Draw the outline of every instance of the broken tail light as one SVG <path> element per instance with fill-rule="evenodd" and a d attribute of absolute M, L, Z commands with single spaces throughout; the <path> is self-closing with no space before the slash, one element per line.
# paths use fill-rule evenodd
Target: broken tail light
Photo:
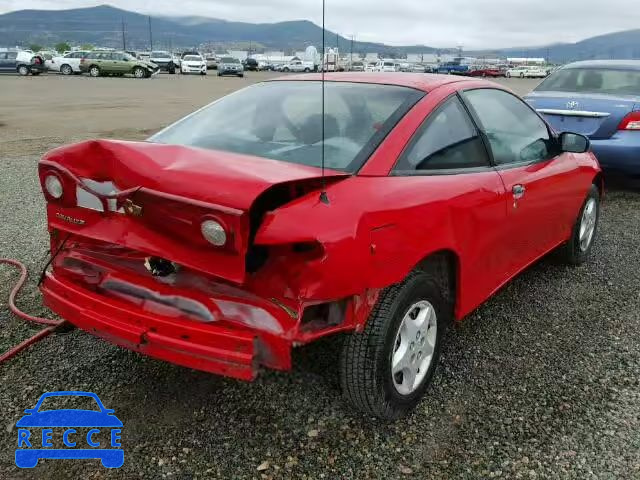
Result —
<path fill-rule="evenodd" d="M 640 131 L 640 111 L 634 111 L 625 116 L 621 123 L 620 123 L 617 130 L 630 131 Z"/>

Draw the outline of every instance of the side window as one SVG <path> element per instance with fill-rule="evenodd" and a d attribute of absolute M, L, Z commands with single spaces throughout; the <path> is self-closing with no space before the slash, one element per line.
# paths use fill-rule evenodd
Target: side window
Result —
<path fill-rule="evenodd" d="M 17 57 L 17 52 L 7 52 L 7 56 L 6 58 L 10 60 L 15 60 Z"/>
<path fill-rule="evenodd" d="M 551 157 L 553 149 L 548 129 L 546 125 L 523 101 L 506 91 L 494 89 L 479 89 L 463 92 L 463 97 L 476 115 L 480 127 L 486 135 L 492 151 L 494 160 L 497 165 L 517 163 L 542 161 Z"/>
<path fill-rule="evenodd" d="M 0 52 L 0 60 L 5 60 L 7 58 L 7 54 L 4 52 Z"/>
<path fill-rule="evenodd" d="M 394 168 L 394 172 L 406 172 L 483 167 L 489 165 L 486 150 L 479 134 L 465 109 L 457 96 L 453 96 L 434 112 L 429 115 L 418 131 Z"/>

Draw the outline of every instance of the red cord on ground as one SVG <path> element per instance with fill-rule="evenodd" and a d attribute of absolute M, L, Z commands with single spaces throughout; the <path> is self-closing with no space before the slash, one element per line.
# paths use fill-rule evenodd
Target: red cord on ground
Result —
<path fill-rule="evenodd" d="M 8 264 L 20 270 L 20 278 L 11 291 L 9 297 L 9 308 L 12 313 L 21 318 L 30 322 L 49 326 L 36 334 L 12 348 L 8 351 L 0 355 L 0 364 L 9 359 L 32 344 L 52 333 L 52 332 L 66 321 L 58 321 L 29 315 L 16 308 L 15 300 L 27 277 L 27 270 L 24 264 L 16 260 L 3 258 L 0 258 L 0 264 Z"/>

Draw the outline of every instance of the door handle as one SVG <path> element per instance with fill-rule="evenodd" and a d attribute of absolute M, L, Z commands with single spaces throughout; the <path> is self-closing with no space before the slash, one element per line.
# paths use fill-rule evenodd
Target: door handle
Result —
<path fill-rule="evenodd" d="M 514 199 L 517 200 L 521 199 L 524 195 L 526 191 L 526 189 L 524 185 L 517 184 L 519 185 L 513 185 L 512 191 Z"/>

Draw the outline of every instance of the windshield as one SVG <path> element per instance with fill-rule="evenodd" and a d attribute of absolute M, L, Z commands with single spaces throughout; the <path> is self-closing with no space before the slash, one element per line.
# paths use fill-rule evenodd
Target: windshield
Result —
<path fill-rule="evenodd" d="M 92 397 L 84 395 L 81 396 L 77 395 L 57 395 L 44 398 L 37 412 L 65 409 L 74 409 L 96 411 L 100 411 L 100 408 L 95 399 Z"/>
<path fill-rule="evenodd" d="M 193 55 L 188 55 L 184 57 L 185 62 L 186 61 L 201 61 L 201 57 Z"/>
<path fill-rule="evenodd" d="M 150 139 L 155 142 L 184 145 L 231 152 L 319 167 L 322 159 L 322 121 L 321 83 L 317 81 L 279 81 L 257 84 L 225 97 L 162 131 Z M 416 90 L 397 86 L 331 82 L 325 84 L 325 165 L 329 168 L 355 173 L 395 124 L 425 93 Z"/>
<path fill-rule="evenodd" d="M 230 57 L 223 57 L 222 60 L 223 63 L 239 63 L 239 59 L 238 61 L 236 58 Z"/>
<path fill-rule="evenodd" d="M 640 71 L 596 68 L 577 68 L 575 69 L 566 69 L 560 70 L 554 73 L 537 87 L 534 91 L 557 91 L 587 93 L 614 94 L 623 95 L 640 95 Z"/>

